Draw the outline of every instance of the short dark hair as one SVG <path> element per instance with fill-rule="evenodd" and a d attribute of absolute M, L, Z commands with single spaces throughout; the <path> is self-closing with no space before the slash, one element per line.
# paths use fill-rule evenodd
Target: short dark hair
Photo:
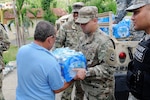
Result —
<path fill-rule="evenodd" d="M 38 24 L 36 26 L 34 34 L 34 40 L 37 40 L 43 42 L 48 38 L 46 37 L 53 36 L 54 36 L 56 32 L 55 27 L 54 29 L 54 25 L 47 21 L 42 21 L 38 22 Z"/>

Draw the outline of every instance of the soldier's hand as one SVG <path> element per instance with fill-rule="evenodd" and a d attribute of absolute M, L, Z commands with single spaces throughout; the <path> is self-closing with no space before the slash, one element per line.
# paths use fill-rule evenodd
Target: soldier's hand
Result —
<path fill-rule="evenodd" d="M 86 76 L 86 69 L 82 68 L 75 68 L 72 70 L 77 72 L 75 78 L 74 76 L 74 80 L 83 80 Z"/>

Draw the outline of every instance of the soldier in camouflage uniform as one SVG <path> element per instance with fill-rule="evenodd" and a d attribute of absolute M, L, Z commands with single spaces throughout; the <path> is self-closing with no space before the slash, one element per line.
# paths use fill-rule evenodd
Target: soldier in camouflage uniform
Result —
<path fill-rule="evenodd" d="M 117 4 L 117 13 L 115 17 L 115 19 L 113 23 L 116 24 L 117 24 L 125 17 L 127 13 L 126 9 L 130 6 L 132 5 L 134 0 L 116 0 Z M 130 40 L 134 41 L 138 41 L 142 39 L 141 38 L 145 35 L 144 32 L 145 31 L 135 31 L 133 24 L 134 23 L 131 23 L 130 30 L 131 35 L 132 39 Z"/>
<path fill-rule="evenodd" d="M 82 82 L 81 80 L 82 87 L 88 100 L 114 100 L 114 78 L 113 74 L 114 72 L 114 68 L 112 67 L 115 63 L 116 62 L 115 58 L 115 54 L 112 41 L 111 40 L 108 36 L 99 29 L 97 15 L 98 15 L 98 11 L 97 7 L 93 6 L 88 6 L 81 8 L 79 11 L 79 15 L 77 20 L 75 21 L 78 23 L 80 23 L 81 27 L 83 30 L 84 34 L 80 39 L 79 45 L 77 46 L 77 50 L 81 51 L 86 57 L 87 61 L 87 66 L 86 77 Z"/>
<path fill-rule="evenodd" d="M 61 25 L 61 26 L 56 36 L 55 48 L 64 47 L 68 47 L 72 49 L 75 49 L 76 45 L 77 46 L 79 39 L 79 38 L 83 33 L 81 28 L 80 25 L 76 24 L 75 21 L 77 19 L 78 15 L 78 10 L 84 6 L 84 3 L 82 2 L 77 2 L 73 4 L 72 8 L 73 8 L 72 12 L 72 16 L 69 17 L 73 17 L 73 19 Z M 62 95 L 61 100 L 71 100 L 71 93 L 73 89 L 73 85 L 75 84 L 76 89 L 75 92 L 75 96 L 74 100 L 83 100 L 84 94 L 84 92 L 81 87 L 80 82 L 81 81 L 75 81 L 71 86 L 64 91 Z"/>
<path fill-rule="evenodd" d="M 9 42 L 5 27 L 4 26 L 4 25 L 0 23 L 0 100 L 5 100 L 2 92 L 2 87 L 3 73 L 2 72 L 4 68 L 5 64 L 3 62 L 3 56 L 2 55 L 3 51 L 9 50 L 8 49 L 10 45 L 10 42 Z"/>

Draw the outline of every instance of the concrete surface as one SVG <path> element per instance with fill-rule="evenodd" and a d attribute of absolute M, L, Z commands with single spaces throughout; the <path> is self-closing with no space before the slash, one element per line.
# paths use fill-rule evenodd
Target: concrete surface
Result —
<path fill-rule="evenodd" d="M 3 84 L 3 89 L 2 87 L 3 91 L 3 94 L 5 98 L 5 100 L 16 100 L 16 93 L 17 79 L 17 71 L 15 68 L 13 71 L 9 72 L 9 75 L 8 73 L 5 77 L 4 75 Z M 56 95 L 56 100 L 62 100 L 60 98 L 62 93 L 62 92 Z M 74 92 L 73 90 L 72 97 L 75 95 L 73 94 Z"/>
<path fill-rule="evenodd" d="M 16 69 L 12 70 L 14 71 L 8 72 L 10 73 L 6 75 L 3 80 L 3 88 L 2 86 L 3 90 L 3 94 L 5 98 L 5 100 L 15 100 L 16 96 L 16 90 L 17 82 L 17 78 Z"/>

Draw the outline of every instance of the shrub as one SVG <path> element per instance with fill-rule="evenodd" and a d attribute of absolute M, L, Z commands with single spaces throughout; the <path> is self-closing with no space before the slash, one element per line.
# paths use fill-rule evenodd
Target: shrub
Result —
<path fill-rule="evenodd" d="M 3 60 L 6 65 L 9 61 L 13 61 L 16 60 L 16 56 L 18 49 L 18 47 L 13 45 L 10 45 L 10 47 L 7 51 L 3 52 Z"/>

